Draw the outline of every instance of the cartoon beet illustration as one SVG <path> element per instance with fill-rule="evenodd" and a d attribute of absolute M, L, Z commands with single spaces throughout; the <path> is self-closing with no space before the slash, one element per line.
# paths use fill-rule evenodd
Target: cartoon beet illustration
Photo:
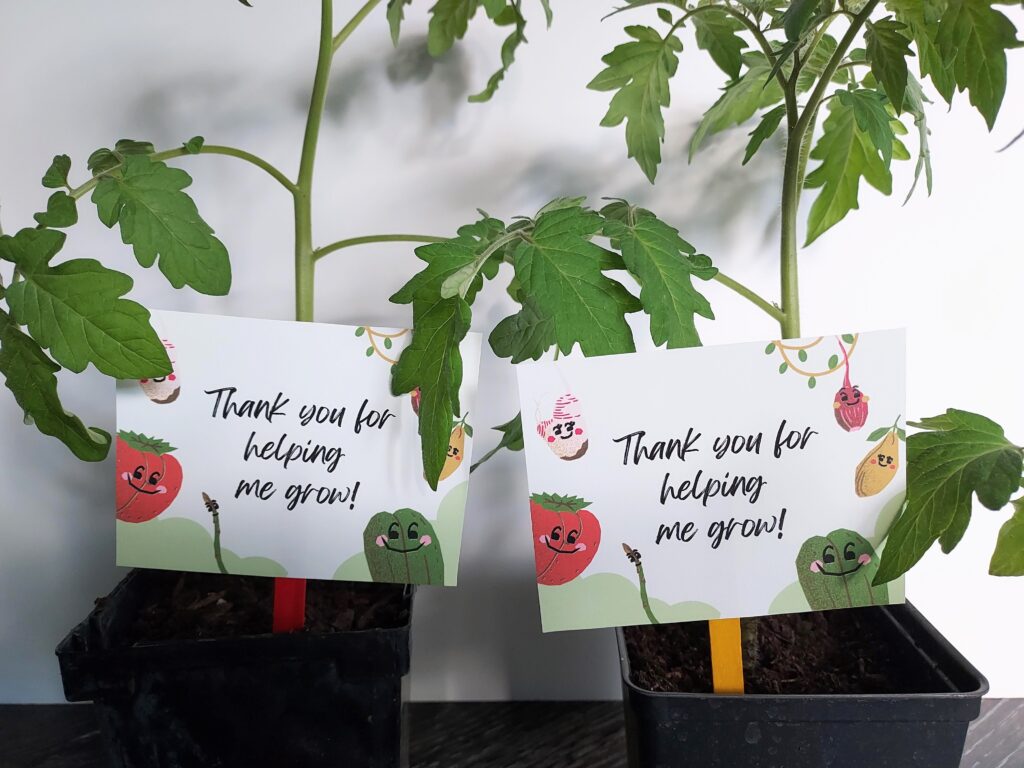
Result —
<path fill-rule="evenodd" d="M 537 425 L 537 432 L 547 443 L 552 452 L 561 459 L 569 461 L 582 457 L 588 449 L 588 436 L 577 397 L 567 392 L 557 399 L 551 418 L 539 421 Z"/>
<path fill-rule="evenodd" d="M 579 497 L 545 493 L 531 495 L 530 505 L 534 542 L 537 583 L 547 585 L 562 585 L 574 579 L 588 567 L 596 554 L 600 544 L 601 532 L 599 521 L 590 511 L 583 508 L 590 504 Z"/>
<path fill-rule="evenodd" d="M 796 559 L 798 578 L 805 596 L 812 610 L 859 607 L 889 603 L 888 589 L 886 585 L 872 586 L 872 581 L 878 569 L 878 558 L 871 544 L 856 532 L 840 528 L 824 536 L 812 537 L 803 544 Z"/>
<path fill-rule="evenodd" d="M 364 551 L 372 580 L 378 582 L 421 584 L 444 584 L 444 565 L 440 543 L 430 522 L 421 514 L 415 510 L 404 508 L 393 513 L 379 512 L 371 518 L 363 531 Z"/>
<path fill-rule="evenodd" d="M 416 387 L 410 394 L 410 402 L 414 413 L 418 416 L 420 408 L 421 396 L 421 391 L 419 387 Z"/>
<path fill-rule="evenodd" d="M 837 340 L 843 355 L 845 368 L 844 383 L 835 396 L 833 407 L 836 419 L 840 427 L 849 432 L 856 431 L 863 427 L 868 417 L 868 405 L 869 397 L 861 392 L 858 386 L 851 385 L 849 356 L 846 349 L 841 340 Z"/>
<path fill-rule="evenodd" d="M 467 435 L 472 437 L 472 429 L 466 421 L 468 415 L 455 424 L 451 433 L 445 462 L 439 477 L 439 481 L 443 481 L 452 475 L 462 464 L 465 454 L 465 439 Z"/>
<path fill-rule="evenodd" d="M 168 375 L 155 378 L 143 379 L 139 381 L 142 390 L 152 402 L 160 404 L 168 404 L 174 402 L 180 394 L 180 383 L 175 361 L 174 344 L 164 338 L 162 342 L 168 353 L 172 367 L 172 372 Z"/>
<path fill-rule="evenodd" d="M 133 432 L 119 431 L 116 444 L 116 516 L 118 520 L 133 523 L 146 522 L 158 516 L 170 506 L 180 490 L 182 481 L 182 469 L 177 459 L 170 454 L 175 449 L 165 441 Z"/>
<path fill-rule="evenodd" d="M 878 444 L 874 446 L 857 466 L 855 476 L 855 491 L 858 496 L 865 497 L 880 493 L 894 478 L 900 465 L 899 456 L 899 432 L 897 423 L 889 430 Z"/>

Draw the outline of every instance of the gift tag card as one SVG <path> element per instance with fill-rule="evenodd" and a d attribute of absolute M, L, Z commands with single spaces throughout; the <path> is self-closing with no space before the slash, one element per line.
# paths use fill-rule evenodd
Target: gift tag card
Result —
<path fill-rule="evenodd" d="M 525 363 L 517 366 L 530 493 L 529 506 L 544 631 L 751 616 L 902 602 L 903 581 L 873 585 L 882 541 L 904 498 L 905 334 L 901 330 L 822 337 Z"/>
<path fill-rule="evenodd" d="M 390 390 L 391 368 L 412 336 L 409 330 L 276 321 L 156 311 L 152 320 L 167 349 L 175 372 L 157 379 L 117 383 L 116 498 L 118 565 L 265 576 L 455 585 L 472 451 L 472 422 L 480 344 L 480 335 L 470 333 L 460 346 L 465 368 L 461 399 L 463 416 L 453 423 L 448 455 L 435 492 L 423 476 L 418 429 L 418 396 L 394 397 Z"/>

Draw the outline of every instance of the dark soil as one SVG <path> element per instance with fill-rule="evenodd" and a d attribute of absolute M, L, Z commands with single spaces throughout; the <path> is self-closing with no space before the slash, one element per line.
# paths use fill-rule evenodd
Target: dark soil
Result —
<path fill-rule="evenodd" d="M 270 633 L 272 624 L 273 579 L 266 578 L 212 574 L 167 572 L 154 579 L 137 617 L 128 631 L 127 643 L 169 640 L 187 640 L 232 637 Z M 408 606 L 402 585 L 322 581 L 308 580 L 305 632 L 328 633 L 402 626 L 408 619 Z"/>
<path fill-rule="evenodd" d="M 876 694 L 941 692 L 948 690 L 929 665 L 904 641 L 900 643 L 876 608 L 864 608 L 762 617 L 743 621 L 745 642 L 745 692 L 752 694 Z M 654 692 L 711 693 L 712 687 L 708 622 L 687 623 L 625 628 L 632 683 Z M 757 645 L 756 658 L 751 658 L 750 645 Z"/>

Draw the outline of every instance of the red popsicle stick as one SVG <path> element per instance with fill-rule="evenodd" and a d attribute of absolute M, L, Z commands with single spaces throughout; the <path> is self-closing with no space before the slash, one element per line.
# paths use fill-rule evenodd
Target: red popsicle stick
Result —
<path fill-rule="evenodd" d="M 273 624 L 272 628 L 274 633 L 292 632 L 303 628 L 305 621 L 306 579 L 275 578 L 274 585 Z"/>

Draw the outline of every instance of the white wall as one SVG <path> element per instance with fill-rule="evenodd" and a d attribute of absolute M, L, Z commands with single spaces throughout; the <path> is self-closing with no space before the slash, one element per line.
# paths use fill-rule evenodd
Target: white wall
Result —
<path fill-rule="evenodd" d="M 495 66 L 501 35 L 478 19 L 468 40 L 420 82 L 393 82 L 420 70 L 415 45 L 392 53 L 382 11 L 357 32 L 338 59 L 317 179 L 316 241 L 377 232 L 449 233 L 481 207 L 500 217 L 531 212 L 556 194 L 623 195 L 657 210 L 723 267 L 768 295 L 776 295 L 775 261 L 777 160 L 767 154 L 745 171 L 738 164 L 747 129 L 726 136 L 688 167 L 684 148 L 698 116 L 723 80 L 701 55 L 688 50 L 674 83 L 664 167 L 654 189 L 626 157 L 621 130 L 597 127 L 608 98 L 583 89 L 607 51 L 622 38 L 622 17 L 600 24 L 594 3 L 557 3 L 555 27 L 544 33 L 539 9 L 530 4 L 529 44 L 491 105 L 464 104 Z M 194 134 L 257 151 L 290 173 L 296 165 L 316 33 L 316 4 L 258 2 L 253 10 L 228 0 L 15 3 L 7 0 L 0 26 L 0 96 L 4 109 L 0 162 L 0 215 L 7 231 L 28 225 L 47 197 L 37 182 L 55 152 L 70 153 L 80 180 L 88 152 L 126 135 L 173 147 Z M 1024 373 L 1018 333 L 1024 266 L 1021 183 L 1024 178 L 1024 143 L 1000 155 L 994 151 L 1024 127 L 1024 67 L 1017 53 L 1000 123 L 992 135 L 962 97 L 954 110 L 932 109 L 936 191 L 907 204 L 863 191 L 862 208 L 802 256 L 804 333 L 906 325 L 910 330 L 910 413 L 927 416 L 950 405 L 978 409 L 1001 420 L 1018 441 L 1024 441 L 1020 394 Z M 610 631 L 540 635 L 521 456 L 505 454 L 474 476 L 459 589 L 421 591 L 416 617 L 413 693 L 420 699 L 613 698 L 619 686 Z M 78 463 L 58 444 L 24 427 L 11 397 L 0 396 L 0 702 L 61 700 L 54 646 L 121 575 L 114 565 L 110 467 Z M 136 298 L 155 307 L 279 318 L 291 313 L 290 200 L 256 170 L 227 158 L 205 157 L 182 161 L 194 177 L 199 206 L 232 252 L 235 275 L 231 296 L 213 299 L 171 289 L 157 272 L 138 269 L 128 249 L 83 206 L 84 222 L 72 232 L 66 255 L 99 257 L 137 277 Z M 998 580 L 985 574 L 1001 517 L 982 509 L 954 555 L 930 554 L 910 579 L 909 596 L 991 678 L 994 696 L 1024 696 L 1024 667 L 1019 661 L 1023 580 Z M 382 245 L 335 254 L 318 271 L 318 319 L 329 322 L 408 323 L 407 311 L 386 300 L 418 265 L 409 246 Z M 701 327 L 707 343 L 766 338 L 778 332 L 761 314 L 717 285 L 706 287 L 719 319 Z M 92 372 L 63 383 L 65 401 L 89 422 L 112 428 L 113 384 Z M 496 425 L 514 413 L 512 369 L 488 353 L 481 374 L 485 393 L 475 423 Z M 475 329 L 485 332 L 510 309 L 500 290 L 484 295 L 475 311 Z M 424 0 L 409 14 L 408 39 L 425 30 Z M 348 16 L 358 3 L 338 0 L 338 17 Z M 477 449 L 489 448 L 493 437 L 481 428 Z M 897 190 L 908 188 L 909 168 L 898 172 Z"/>

